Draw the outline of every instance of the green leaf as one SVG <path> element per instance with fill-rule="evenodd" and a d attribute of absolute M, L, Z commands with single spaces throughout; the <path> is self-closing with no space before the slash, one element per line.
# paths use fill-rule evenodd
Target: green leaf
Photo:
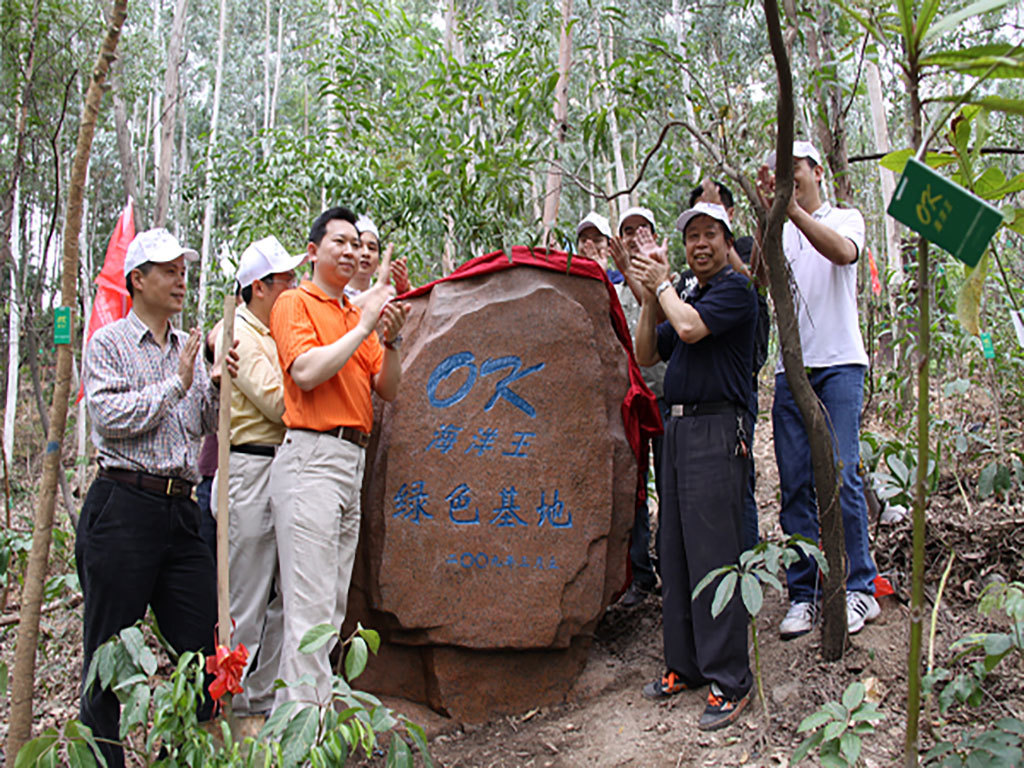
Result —
<path fill-rule="evenodd" d="M 422 726 L 412 722 L 406 721 L 406 730 L 421 754 L 426 768 L 433 768 L 433 762 L 428 749 L 426 733 Z"/>
<path fill-rule="evenodd" d="M 863 702 L 865 694 L 865 686 L 860 681 L 850 684 L 842 696 L 842 704 L 847 710 L 852 712 Z"/>
<path fill-rule="evenodd" d="M 329 623 L 322 623 L 312 628 L 305 633 L 299 645 L 299 652 L 306 654 L 310 654 L 314 653 L 325 645 L 339 634 L 337 629 Z"/>
<path fill-rule="evenodd" d="M 130 626 L 121 630 L 119 634 L 123 645 L 129 656 L 132 661 L 138 664 L 140 651 L 146 645 L 141 631 L 135 626 Z"/>
<path fill-rule="evenodd" d="M 915 38 L 915 48 L 918 48 L 922 37 L 927 31 L 938 10 L 939 0 L 924 0 L 914 28 Z"/>
<path fill-rule="evenodd" d="M 981 106 L 993 112 L 999 112 L 1011 114 L 1024 115 L 1024 100 L 998 96 L 985 96 L 983 97 L 971 97 L 966 99 L 966 103 Z M 949 96 L 937 96 L 932 100 L 944 102 L 959 103 L 965 102 L 961 96 L 951 95 Z"/>
<path fill-rule="evenodd" d="M 1015 208 L 1011 206 L 1007 206 L 1002 209 L 1004 217 L 1004 226 L 1024 236 L 1024 208 Z"/>
<path fill-rule="evenodd" d="M 804 718 L 798 726 L 797 731 L 799 733 L 816 730 L 827 723 L 832 721 L 833 717 L 829 713 L 819 710 Z"/>
<path fill-rule="evenodd" d="M 856 765 L 861 751 L 861 741 L 858 735 L 850 732 L 845 732 L 840 738 L 840 753 L 845 756 L 849 765 Z"/>
<path fill-rule="evenodd" d="M 140 724 L 144 726 L 147 720 L 151 693 L 149 688 L 144 685 L 138 685 L 131 692 L 122 711 L 120 721 L 120 738 L 124 739 L 134 725 Z"/>
<path fill-rule="evenodd" d="M 748 573 L 742 575 L 741 584 L 741 593 L 742 599 L 747 611 L 752 617 L 757 615 L 761 608 L 763 603 L 763 596 L 760 585 L 757 579 L 754 575 Z"/>
<path fill-rule="evenodd" d="M 28 768 L 42 763 L 47 759 L 45 755 L 55 753 L 58 743 L 58 735 L 55 729 L 51 728 L 38 737 L 24 744 L 18 753 L 14 763 L 14 768 Z"/>
<path fill-rule="evenodd" d="M 366 642 L 361 637 L 357 637 L 352 640 L 351 645 L 345 657 L 345 672 L 346 678 L 350 681 L 358 677 L 364 671 L 368 658 L 368 651 Z"/>
<path fill-rule="evenodd" d="M 281 738 L 284 760 L 286 765 L 295 765 L 303 761 L 314 741 L 319 723 L 319 708 L 315 706 L 308 706 L 300 711 L 289 723 Z"/>
<path fill-rule="evenodd" d="M 107 764 L 105 758 L 99 748 L 90 728 L 77 720 L 71 720 L 64 726 L 64 733 L 67 738 L 77 741 L 84 741 L 89 748 L 94 761 L 87 765 L 94 765 L 98 763 L 103 768 L 107 768 Z"/>
<path fill-rule="evenodd" d="M 372 629 L 363 628 L 361 625 L 357 625 L 357 633 L 365 640 L 371 652 L 376 655 L 378 653 L 381 641 L 379 633 Z"/>
<path fill-rule="evenodd" d="M 822 740 L 822 733 L 818 732 L 804 740 L 797 748 L 792 755 L 790 761 L 790 766 L 794 766 L 806 757 L 812 748 L 816 747 Z"/>
<path fill-rule="evenodd" d="M 980 333 L 980 317 L 981 301 L 989 260 L 989 252 L 987 248 L 975 268 L 965 267 L 966 278 L 959 291 L 956 303 L 956 316 L 966 332 L 977 337 Z"/>
<path fill-rule="evenodd" d="M 711 614 L 713 618 L 717 618 L 729 603 L 734 594 L 738 578 L 736 571 L 729 571 L 723 578 L 716 590 L 713 602 L 711 608 Z"/>
<path fill-rule="evenodd" d="M 696 599 L 700 593 L 716 579 L 723 574 L 732 570 L 732 566 L 725 566 L 716 569 L 708 573 L 699 581 L 692 594 L 692 598 Z"/>
<path fill-rule="evenodd" d="M 399 737 L 397 733 L 392 733 L 392 737 L 388 752 L 386 765 L 390 768 L 414 768 L 413 755 L 408 745 Z"/>
<path fill-rule="evenodd" d="M 840 737 L 842 734 L 846 732 L 848 725 L 845 721 L 836 720 L 826 725 L 823 730 L 823 740 L 827 742 Z"/>
<path fill-rule="evenodd" d="M 994 491 L 994 482 L 998 466 L 996 461 L 992 461 L 983 468 L 980 474 L 978 485 L 978 495 L 980 499 L 985 499 L 991 496 Z"/>
<path fill-rule="evenodd" d="M 891 151 L 878 161 L 881 166 L 898 174 L 902 174 L 909 158 L 916 156 L 916 151 L 911 148 Z M 932 168 L 937 168 L 956 163 L 956 157 L 950 153 L 926 152 L 925 163 Z"/>
<path fill-rule="evenodd" d="M 6 697 L 8 682 L 8 667 L 5 661 L 0 660 L 0 698 Z"/>
<path fill-rule="evenodd" d="M 926 43 L 947 31 L 957 28 L 965 21 L 972 18 L 1004 7 L 1009 4 L 1009 0 L 978 0 L 966 7 L 945 16 L 936 21 L 921 37 L 922 43 Z"/>
<path fill-rule="evenodd" d="M 910 472 L 907 466 L 899 457 L 894 454 L 889 454 L 886 458 L 886 462 L 903 487 L 908 487 L 910 480 Z"/>
<path fill-rule="evenodd" d="M 267 741 L 277 739 L 287 726 L 295 709 L 297 708 L 299 702 L 293 701 L 288 701 L 280 706 L 275 708 L 272 714 L 264 724 L 258 736 L 259 741 Z"/>

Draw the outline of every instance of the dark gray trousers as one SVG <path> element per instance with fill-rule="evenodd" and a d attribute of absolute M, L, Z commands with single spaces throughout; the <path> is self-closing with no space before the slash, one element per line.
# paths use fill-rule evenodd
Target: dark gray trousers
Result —
<path fill-rule="evenodd" d="M 753 684 L 748 659 L 748 615 L 741 601 L 739 587 L 724 611 L 712 620 L 711 609 L 717 582 L 704 590 L 694 602 L 692 588 L 710 571 L 721 566 L 736 563 L 742 550 L 741 522 L 751 459 L 737 455 L 738 434 L 736 414 L 725 413 L 671 418 L 666 423 L 662 469 L 661 544 L 661 573 L 663 584 L 663 628 L 666 665 L 692 687 L 715 681 L 728 699 L 743 697 Z"/>

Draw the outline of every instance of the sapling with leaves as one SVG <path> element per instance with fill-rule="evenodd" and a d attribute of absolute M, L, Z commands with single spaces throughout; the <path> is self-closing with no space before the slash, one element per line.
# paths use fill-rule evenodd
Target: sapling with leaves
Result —
<path fill-rule="evenodd" d="M 755 675 L 759 698 L 767 718 L 769 713 L 768 705 L 764 690 L 756 618 L 763 605 L 763 586 L 767 584 L 783 595 L 784 589 L 777 575 L 804 557 L 812 558 L 825 575 L 828 571 L 828 565 L 823 552 L 816 543 L 796 533 L 781 542 L 766 540 L 741 553 L 738 563 L 720 567 L 707 573 L 693 590 L 693 600 L 706 588 L 719 579 L 711 607 L 712 617 L 717 617 L 732 599 L 738 586 L 744 606 L 749 614 L 755 661 Z"/>

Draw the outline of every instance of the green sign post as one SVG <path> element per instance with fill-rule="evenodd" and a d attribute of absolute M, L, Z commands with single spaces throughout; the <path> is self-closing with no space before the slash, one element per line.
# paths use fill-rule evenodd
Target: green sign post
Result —
<path fill-rule="evenodd" d="M 948 251 L 956 258 L 973 268 L 978 262 L 995 232 L 1004 220 L 1000 210 L 946 178 L 915 158 L 910 158 L 887 209 L 888 214 L 937 245 Z"/>
<path fill-rule="evenodd" d="M 71 344 L 71 308 L 66 306 L 59 306 L 54 311 L 54 316 L 53 339 L 55 345 L 66 344 Z"/>

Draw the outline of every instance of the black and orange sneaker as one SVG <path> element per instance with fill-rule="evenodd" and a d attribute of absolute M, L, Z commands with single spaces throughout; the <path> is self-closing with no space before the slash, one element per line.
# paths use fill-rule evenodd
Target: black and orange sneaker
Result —
<path fill-rule="evenodd" d="M 712 683 L 708 695 L 706 707 L 698 723 L 698 729 L 708 731 L 726 727 L 736 720 L 749 702 L 751 693 L 749 689 L 740 699 L 726 699 L 724 695 L 716 683 Z"/>
<path fill-rule="evenodd" d="M 687 683 L 682 680 L 678 674 L 673 671 L 669 670 L 660 678 L 652 681 L 648 683 L 643 687 L 642 694 L 645 698 L 652 700 L 661 700 L 669 698 L 691 688 Z"/>

